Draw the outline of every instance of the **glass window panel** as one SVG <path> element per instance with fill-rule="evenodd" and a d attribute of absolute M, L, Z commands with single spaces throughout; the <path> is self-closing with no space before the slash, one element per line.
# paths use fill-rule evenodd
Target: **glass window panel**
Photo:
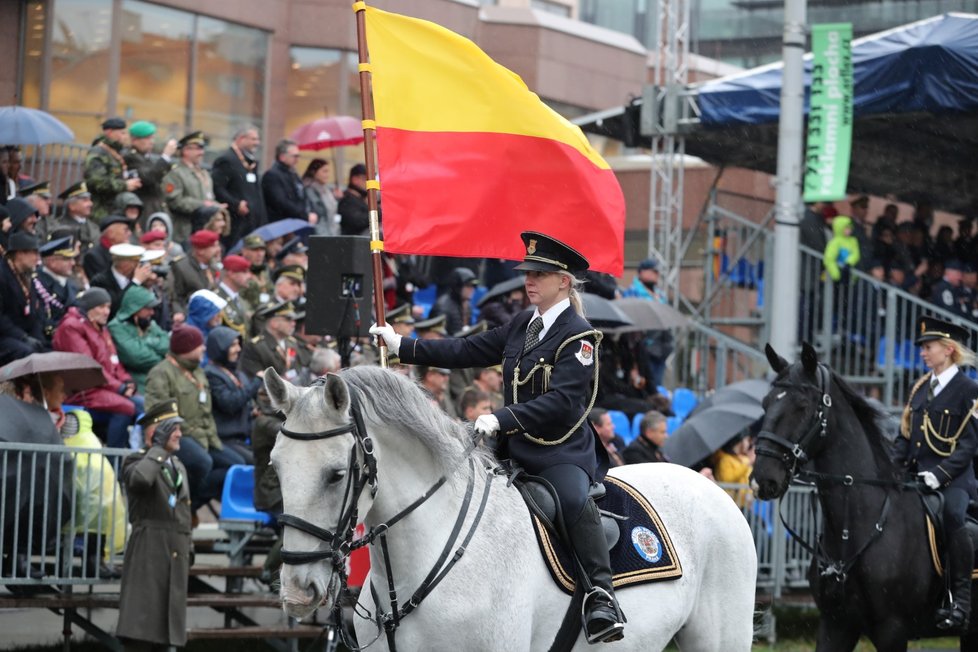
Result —
<path fill-rule="evenodd" d="M 74 130 L 77 142 L 91 142 L 100 131 L 100 123 L 106 117 L 110 52 L 111 0 L 56 0 L 54 7 L 53 28 L 51 50 L 51 83 L 49 101 L 49 110 Z"/>
<path fill-rule="evenodd" d="M 149 120 L 158 126 L 160 137 L 183 135 L 186 120 L 188 79 L 190 68 L 193 19 L 191 14 L 132 0 L 126 0 L 121 11 L 120 22 L 121 57 L 116 112 L 131 120 Z"/>
<path fill-rule="evenodd" d="M 346 108 L 345 103 L 341 103 L 341 87 L 347 72 L 345 63 L 346 53 L 340 50 L 328 49 L 293 47 L 290 51 L 290 67 L 286 87 L 287 91 L 285 134 L 290 135 L 300 126 L 319 118 L 334 115 L 343 115 Z M 359 105 L 357 104 L 354 112 L 346 111 L 347 115 L 359 115 Z"/>
<path fill-rule="evenodd" d="M 248 122 L 260 125 L 263 113 L 265 76 L 268 42 L 268 35 L 264 31 L 232 24 L 221 20 L 202 17 L 198 19 L 196 67 L 192 129 L 204 131 L 210 140 L 209 152 L 218 152 L 229 145 L 232 132 L 237 125 Z"/>
<path fill-rule="evenodd" d="M 44 43 L 47 13 L 43 2 L 31 2 L 26 5 L 26 33 L 24 37 L 24 63 L 22 88 L 21 93 L 22 105 L 41 109 L 41 89 L 43 70 Z"/>

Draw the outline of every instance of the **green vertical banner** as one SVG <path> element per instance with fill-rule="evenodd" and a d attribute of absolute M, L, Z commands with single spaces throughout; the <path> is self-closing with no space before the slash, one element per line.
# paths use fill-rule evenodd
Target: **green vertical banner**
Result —
<path fill-rule="evenodd" d="M 810 91 L 810 108 L 808 116 L 807 144 L 805 157 L 804 202 L 839 200 L 846 196 L 851 151 L 853 114 L 853 81 L 851 52 L 852 30 L 851 23 L 812 25 L 812 54 L 813 58 Z"/>

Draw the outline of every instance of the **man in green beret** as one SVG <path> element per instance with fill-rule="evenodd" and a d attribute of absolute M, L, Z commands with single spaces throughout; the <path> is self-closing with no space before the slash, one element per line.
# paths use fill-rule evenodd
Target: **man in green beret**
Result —
<path fill-rule="evenodd" d="M 132 146 L 125 152 L 124 159 L 129 169 L 136 171 L 143 185 L 135 192 L 143 203 L 142 215 L 147 216 L 165 210 L 162 180 L 175 164 L 174 156 L 177 150 L 177 141 L 172 138 L 168 139 L 160 154 L 154 153 L 156 126 L 150 121 L 136 121 L 128 128 Z"/>
<path fill-rule="evenodd" d="M 105 120 L 102 124 L 103 134 L 95 139 L 86 156 L 84 167 L 84 179 L 93 201 L 92 219 L 97 223 L 112 211 L 113 202 L 117 194 L 124 191 L 135 191 L 141 187 L 141 181 L 137 171 L 129 169 L 123 157 L 123 151 L 128 143 L 128 134 L 126 130 L 126 122 L 122 118 L 115 117 Z"/>

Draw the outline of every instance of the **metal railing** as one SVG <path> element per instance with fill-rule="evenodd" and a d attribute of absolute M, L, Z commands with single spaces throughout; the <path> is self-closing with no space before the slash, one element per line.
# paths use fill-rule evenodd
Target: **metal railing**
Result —
<path fill-rule="evenodd" d="M 52 196 L 56 197 L 69 186 L 81 180 L 84 175 L 84 161 L 90 146 L 80 144 L 54 144 L 42 146 L 32 146 L 24 148 L 22 155 L 22 172 L 37 181 L 50 181 L 51 185 Z"/>
<path fill-rule="evenodd" d="M 918 320 L 928 314 L 960 325 L 970 332 L 972 350 L 978 340 L 978 324 L 944 309 L 858 270 L 848 270 L 848 281 L 833 282 L 825 272 L 821 253 L 801 246 L 801 276 L 799 341 L 808 341 L 820 352 L 822 359 L 849 382 L 862 387 L 889 408 L 897 409 L 906 401 L 913 383 L 926 370 L 914 342 Z"/>
<path fill-rule="evenodd" d="M 672 363 L 672 372 L 675 386 L 689 388 L 701 395 L 709 391 L 740 380 L 762 377 L 769 371 L 769 365 L 764 354 L 756 348 L 733 337 L 699 322 L 693 321 L 684 339 L 679 341 Z"/>
<path fill-rule="evenodd" d="M 121 561 L 128 535 L 126 503 L 120 475 L 122 460 L 133 452 L 125 449 L 95 448 L 0 442 L 0 585 L 77 585 L 106 583 L 112 579 L 102 575 L 102 563 L 112 564 Z"/>

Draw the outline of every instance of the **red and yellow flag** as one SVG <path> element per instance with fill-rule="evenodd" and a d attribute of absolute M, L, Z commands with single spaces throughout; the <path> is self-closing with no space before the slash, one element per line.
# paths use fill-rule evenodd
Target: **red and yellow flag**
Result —
<path fill-rule="evenodd" d="M 591 146 L 581 131 L 541 101 L 517 75 L 496 63 L 469 40 L 434 23 L 366 7 L 366 24 L 377 128 L 378 165 L 382 191 L 385 250 L 395 253 L 522 259 L 524 252 L 518 234 L 525 229 L 543 232 L 569 244 L 589 258 L 592 269 L 622 275 L 625 204 L 619 184 L 610 167 Z"/>

